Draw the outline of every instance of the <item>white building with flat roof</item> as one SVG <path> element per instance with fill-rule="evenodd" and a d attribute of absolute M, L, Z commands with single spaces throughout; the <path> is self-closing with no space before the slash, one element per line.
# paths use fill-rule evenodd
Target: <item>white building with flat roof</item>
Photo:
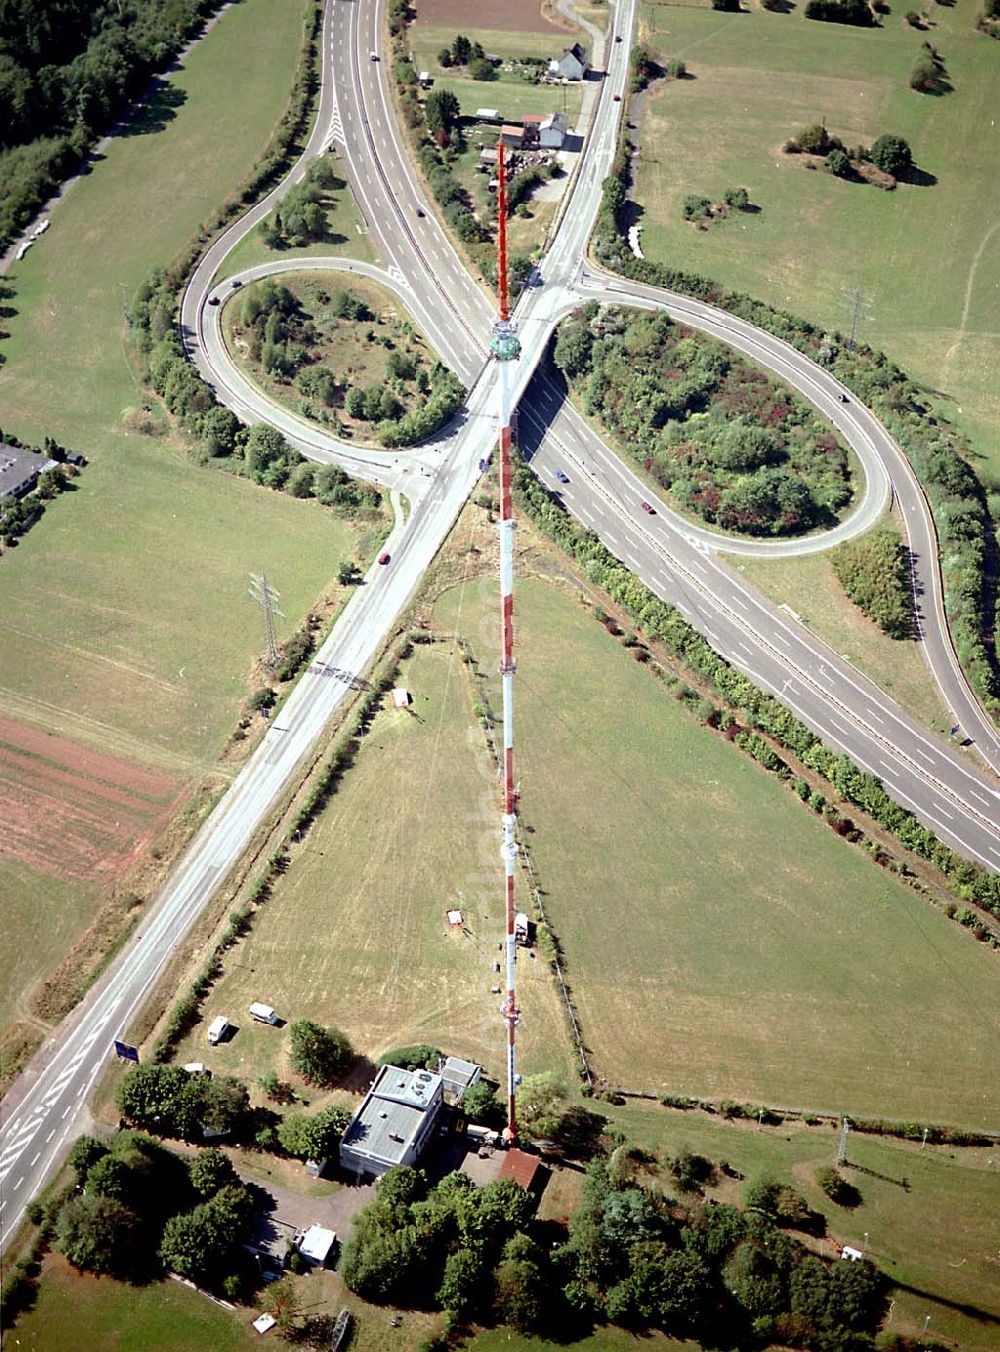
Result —
<path fill-rule="evenodd" d="M 443 1081 L 440 1075 L 421 1069 L 410 1071 L 393 1066 L 385 1066 L 380 1069 L 361 1106 L 342 1137 L 339 1148 L 340 1165 L 345 1171 L 378 1177 L 395 1165 L 415 1165 L 439 1118 L 443 1103 Z"/>

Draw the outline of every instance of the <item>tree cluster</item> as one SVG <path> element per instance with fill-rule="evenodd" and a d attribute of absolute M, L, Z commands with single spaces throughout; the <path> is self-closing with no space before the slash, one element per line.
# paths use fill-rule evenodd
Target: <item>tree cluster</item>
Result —
<path fill-rule="evenodd" d="M 396 345 L 387 334 L 379 339 L 389 349 L 385 382 L 347 388 L 339 383 L 331 371 L 319 363 L 316 346 L 339 327 L 339 320 L 358 322 L 374 318 L 364 302 L 345 289 L 321 298 L 322 308 L 313 315 L 306 312 L 298 298 L 285 286 L 266 280 L 248 290 L 241 308 L 241 320 L 251 359 L 260 363 L 273 377 L 285 383 L 293 378 L 304 395 L 325 407 L 342 406 L 349 417 L 371 424 L 375 438 L 382 446 L 407 446 L 433 433 L 456 412 L 466 393 L 459 379 L 438 361 L 428 370 L 420 363 L 418 350 L 408 345 Z M 299 496 L 308 496 L 320 473 L 309 466 L 300 465 L 287 479 L 289 490 Z M 366 338 L 379 342 L 377 330 L 370 329 Z M 306 411 L 317 417 L 315 406 Z"/>
<path fill-rule="evenodd" d="M 882 526 L 858 540 L 847 542 L 832 552 L 831 561 L 835 573 L 851 600 L 890 637 L 899 639 L 912 637 L 914 632 L 914 614 L 910 567 L 906 548 L 899 536 L 889 526 Z"/>
<path fill-rule="evenodd" d="M 243 1083 L 233 1077 L 190 1073 L 178 1066 L 147 1063 L 133 1068 L 119 1086 L 116 1098 L 119 1113 L 137 1127 L 153 1131 L 160 1135 L 198 1142 L 207 1134 L 223 1135 L 238 1132 L 245 1123 L 249 1107 L 249 1096 Z"/>
<path fill-rule="evenodd" d="M 486 56 L 484 49 L 478 41 L 474 41 L 462 34 L 457 34 L 450 45 L 442 48 L 438 54 L 438 62 L 444 68 L 468 66 L 472 61 L 484 61 Z"/>
<path fill-rule="evenodd" d="M 523 1253 L 510 1253 L 509 1242 L 524 1237 L 534 1206 L 533 1200 L 509 1179 L 477 1188 L 466 1174 L 453 1173 L 432 1189 L 422 1173 L 407 1167 L 396 1167 L 383 1176 L 374 1201 L 357 1219 L 351 1236 L 344 1246 L 340 1272 L 349 1288 L 371 1302 L 449 1309 L 461 1314 L 488 1313 L 498 1297 L 498 1270 L 504 1261 L 524 1262 Z"/>
<path fill-rule="evenodd" d="M 771 1340 L 787 1346 L 847 1351 L 867 1346 L 883 1312 L 884 1278 L 870 1263 L 825 1263 L 784 1231 L 814 1217 L 794 1190 L 763 1179 L 747 1188 L 744 1209 L 695 1200 L 683 1205 L 636 1181 L 626 1152 L 616 1151 L 610 1160 L 595 1159 L 587 1166 L 581 1202 L 570 1218 L 561 1244 L 533 1221 L 531 1199 L 507 1181 L 477 1189 L 465 1175 L 453 1174 L 431 1189 L 422 1174 L 407 1168 L 392 1169 L 382 1180 L 376 1199 L 361 1215 L 343 1253 L 342 1274 L 349 1288 L 371 1302 L 445 1309 L 456 1318 L 503 1323 L 525 1333 L 559 1331 L 560 1342 L 599 1323 L 614 1323 L 638 1334 L 657 1329 L 672 1336 L 697 1338 L 713 1346 L 758 1347 Z"/>
<path fill-rule="evenodd" d="M 808 0 L 804 12 L 806 18 L 833 23 L 865 27 L 875 26 L 876 22 L 875 16 L 867 0 Z"/>
<path fill-rule="evenodd" d="M 667 315 L 592 304 L 577 311 L 559 327 L 553 358 L 568 378 L 588 414 L 599 417 L 627 449 L 680 503 L 713 524 L 755 535 L 795 534 L 832 521 L 850 498 L 849 466 L 843 446 L 809 406 L 723 346 L 673 324 Z"/>
<path fill-rule="evenodd" d="M 277 1138 L 281 1147 L 288 1155 L 306 1160 L 322 1161 L 335 1157 L 340 1140 L 351 1118 L 343 1107 L 332 1106 L 316 1114 L 290 1114 L 283 1119 L 277 1129 Z"/>
<path fill-rule="evenodd" d="M 330 190 L 340 183 L 328 159 L 318 159 L 312 166 L 304 178 L 287 192 L 273 212 L 261 221 L 258 232 L 270 248 L 302 246 L 326 238 L 326 212 L 332 204 Z"/>
<path fill-rule="evenodd" d="M 943 94 L 951 91 L 953 87 L 949 79 L 944 59 L 933 45 L 925 41 L 923 45 L 923 49 L 912 70 L 909 79 L 909 87 L 917 92 L 935 94 Z"/>
<path fill-rule="evenodd" d="M 61 1208 L 56 1225 L 56 1245 L 76 1268 L 128 1280 L 146 1281 L 168 1269 L 214 1288 L 231 1289 L 244 1263 L 238 1247 L 247 1234 L 254 1209 L 253 1200 L 225 1155 L 216 1149 L 204 1149 L 187 1161 L 137 1131 L 125 1131 L 108 1143 L 81 1136 L 68 1157 L 78 1183 Z"/>
<path fill-rule="evenodd" d="M 164 67 L 215 5 L 215 0 L 117 0 L 113 3 L 94 3 L 90 0 L 61 0 L 56 4 L 40 4 L 35 0 L 8 0 L 0 9 L 0 251 L 58 183 L 78 166 L 90 142 L 113 122 L 126 103 L 142 89 L 153 72 Z"/>

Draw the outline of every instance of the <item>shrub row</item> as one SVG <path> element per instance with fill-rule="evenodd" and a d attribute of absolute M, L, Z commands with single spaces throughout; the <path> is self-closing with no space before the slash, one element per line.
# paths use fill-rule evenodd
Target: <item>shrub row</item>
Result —
<path fill-rule="evenodd" d="M 831 562 L 835 573 L 851 600 L 890 637 L 900 639 L 912 637 L 914 632 L 914 615 L 910 566 L 906 547 L 892 528 L 884 526 L 855 541 L 846 542 L 831 553 Z"/>
<path fill-rule="evenodd" d="M 594 253 L 604 265 L 638 282 L 666 288 L 717 306 L 782 339 L 830 371 L 874 411 L 903 450 L 930 500 L 938 535 L 947 614 L 958 656 L 975 690 L 993 713 L 1000 709 L 1000 684 L 996 650 L 990 651 L 986 638 L 994 624 L 987 612 L 990 571 L 996 567 L 996 543 L 983 487 L 965 457 L 969 450 L 966 441 L 928 405 L 922 390 L 884 355 L 862 344 L 853 350 L 838 332 L 829 333 L 801 318 L 743 294 L 728 292 L 712 280 L 632 256 L 624 241 L 620 218 L 629 185 L 629 143 L 622 139 L 603 191 L 593 242 Z"/>
<path fill-rule="evenodd" d="M 775 698 L 763 692 L 719 655 L 671 604 L 660 600 L 606 549 L 595 534 L 578 525 L 522 463 L 514 471 L 518 504 L 544 533 L 568 552 L 594 584 L 601 586 L 631 614 L 649 637 L 663 643 L 671 653 L 707 682 L 727 703 L 740 711 L 751 728 L 772 738 L 833 785 L 840 797 L 853 803 L 890 832 L 905 847 L 929 861 L 946 876 L 950 889 L 963 900 L 974 902 L 1000 917 L 1000 876 L 989 874 L 950 849 L 906 810 L 887 795 L 878 780 L 829 748 Z"/>

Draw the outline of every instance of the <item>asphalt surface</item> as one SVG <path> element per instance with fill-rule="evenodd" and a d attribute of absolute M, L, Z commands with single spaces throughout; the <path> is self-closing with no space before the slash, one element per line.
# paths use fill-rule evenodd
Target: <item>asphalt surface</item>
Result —
<path fill-rule="evenodd" d="M 213 244 L 191 280 L 182 303 L 182 330 L 188 350 L 222 401 L 246 418 L 273 421 L 308 456 L 339 461 L 359 475 L 405 493 L 411 508 L 387 541 L 391 564 L 372 568 L 245 768 L 206 822 L 155 900 L 140 932 L 33 1060 L 4 1103 L 0 1240 L 4 1245 L 81 1122 L 91 1086 L 158 974 L 282 792 L 293 782 L 306 756 L 350 686 L 333 672 L 361 673 L 375 657 L 465 502 L 496 439 L 498 383 L 487 353 L 493 304 L 463 265 L 417 183 L 392 115 L 389 67 L 381 37 L 379 0 L 330 0 L 324 19 L 321 105 L 305 153 L 288 179 Z M 512 381 L 529 450 L 543 479 L 554 488 L 553 468 L 564 468 L 572 482 L 558 486 L 567 506 L 662 597 L 672 600 L 727 658 L 773 692 L 828 741 L 880 776 L 890 791 L 957 849 L 996 871 L 1000 866 L 997 782 L 965 764 L 953 748 L 917 725 L 872 684 L 778 608 L 765 601 L 713 555 L 719 543 L 661 507 L 650 517 L 638 505 L 650 493 L 561 399 L 557 387 L 539 366 L 555 322 L 575 304 L 595 294 L 683 311 L 688 299 L 598 276 L 584 265 L 589 234 L 614 149 L 619 110 L 611 94 L 624 91 L 636 0 L 618 8 L 614 26 L 625 41 L 608 45 L 609 71 L 594 99 L 594 121 L 542 269 L 545 285 L 523 292 L 516 311 L 524 349 Z M 235 377 L 218 333 L 220 306 L 208 306 L 214 278 L 227 254 L 332 142 L 336 141 L 362 214 L 385 265 L 385 273 L 440 354 L 471 388 L 464 412 L 431 443 L 404 457 L 347 445 L 280 412 L 244 377 Z M 856 404 L 843 409 L 827 374 L 749 325 L 737 332 L 732 317 L 702 306 L 686 312 L 686 322 L 712 333 L 724 326 L 728 341 L 775 369 L 836 420 L 865 463 L 870 486 L 864 512 L 885 500 L 882 464 L 915 532 L 920 509 L 884 430 Z M 961 679 L 948 675 L 947 642 L 942 636 L 940 684 L 952 709 L 971 700 L 960 717 L 995 770 L 1000 746 Z M 923 605 L 925 643 L 943 623 L 929 576 Z M 238 291 L 227 280 L 216 294 Z"/>

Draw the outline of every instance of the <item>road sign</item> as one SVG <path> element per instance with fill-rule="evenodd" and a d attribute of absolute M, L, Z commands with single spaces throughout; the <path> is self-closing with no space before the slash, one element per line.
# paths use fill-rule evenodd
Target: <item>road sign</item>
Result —
<path fill-rule="evenodd" d="M 115 1040 L 114 1044 L 114 1050 L 119 1059 L 123 1059 L 138 1063 L 139 1061 L 138 1049 L 134 1046 Z"/>

